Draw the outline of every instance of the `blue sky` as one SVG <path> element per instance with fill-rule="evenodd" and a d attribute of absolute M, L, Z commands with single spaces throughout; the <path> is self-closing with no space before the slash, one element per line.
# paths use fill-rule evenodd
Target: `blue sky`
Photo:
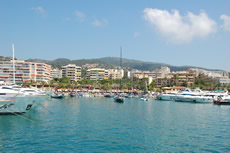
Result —
<path fill-rule="evenodd" d="M 20 59 L 37 58 L 52 60 L 58 58 L 81 59 L 85 59 L 107 57 L 119 57 L 120 46 L 123 45 L 123 57 L 126 58 L 154 62 L 160 62 L 179 66 L 184 65 L 190 65 L 223 70 L 230 71 L 230 0 L 213 1 L 207 0 L 200 1 L 200 0 L 187 1 L 181 0 L 140 0 L 64 0 L 0 0 L 0 56 L 12 56 L 11 43 L 15 44 L 15 56 Z"/>

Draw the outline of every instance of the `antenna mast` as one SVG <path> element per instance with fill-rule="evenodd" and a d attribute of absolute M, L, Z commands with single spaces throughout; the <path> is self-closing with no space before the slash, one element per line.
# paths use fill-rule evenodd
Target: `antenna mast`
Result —
<path fill-rule="evenodd" d="M 120 66 L 122 70 L 122 47 L 121 45 L 120 52 Z"/>
<path fill-rule="evenodd" d="M 121 76 L 120 81 L 120 90 L 122 90 L 122 85 L 121 87 L 122 81 L 122 45 L 120 48 L 120 78 Z"/>

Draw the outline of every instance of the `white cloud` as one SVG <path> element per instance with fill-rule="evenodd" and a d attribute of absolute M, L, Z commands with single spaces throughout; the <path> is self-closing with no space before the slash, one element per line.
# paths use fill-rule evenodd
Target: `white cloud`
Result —
<path fill-rule="evenodd" d="M 75 11 L 75 16 L 81 21 L 83 21 L 86 17 L 86 16 L 83 12 L 79 11 Z"/>
<path fill-rule="evenodd" d="M 45 10 L 43 9 L 45 8 L 39 7 L 33 7 L 32 10 L 36 12 L 40 15 L 42 16 L 46 16 L 47 14 Z"/>
<path fill-rule="evenodd" d="M 138 32 L 134 32 L 134 38 L 136 38 L 140 36 L 140 33 Z"/>
<path fill-rule="evenodd" d="M 225 15 L 221 15 L 220 17 L 224 22 L 224 24 L 222 26 L 224 30 L 229 31 L 230 31 L 230 16 Z"/>
<path fill-rule="evenodd" d="M 92 25 L 96 27 L 100 27 L 104 26 L 108 24 L 107 20 L 104 19 L 102 20 L 95 19 L 92 23 Z"/>
<path fill-rule="evenodd" d="M 144 11 L 144 19 L 148 22 L 162 35 L 167 38 L 171 41 L 178 43 L 182 43 L 191 41 L 195 38 L 198 37 L 203 38 L 216 31 L 216 22 L 208 17 L 206 13 L 202 12 L 198 15 L 194 15 L 193 13 L 189 12 L 188 12 L 186 16 L 181 16 L 178 10 L 173 10 L 171 13 L 166 10 L 155 9 L 149 8 L 145 8 Z"/>

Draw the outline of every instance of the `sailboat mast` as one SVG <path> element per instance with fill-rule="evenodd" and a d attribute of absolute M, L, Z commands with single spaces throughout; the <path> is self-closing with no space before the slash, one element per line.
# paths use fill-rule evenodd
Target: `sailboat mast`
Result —
<path fill-rule="evenodd" d="M 121 45 L 120 52 L 120 76 L 121 74 L 120 83 L 120 90 L 122 90 L 122 85 L 121 87 L 122 79 L 122 47 Z"/>
<path fill-rule="evenodd" d="M 12 63 L 13 61 L 13 84 L 15 84 L 15 67 L 14 54 L 14 44 L 12 44 L 12 48 L 13 56 Z"/>

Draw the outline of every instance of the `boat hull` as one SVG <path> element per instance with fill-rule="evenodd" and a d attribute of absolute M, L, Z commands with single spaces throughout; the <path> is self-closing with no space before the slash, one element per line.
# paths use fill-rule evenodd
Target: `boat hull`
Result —
<path fill-rule="evenodd" d="M 31 100 L 24 100 L 21 98 L 16 98 L 15 100 L 11 100 L 11 99 L 5 101 L 1 101 L 0 104 L 0 114 L 22 114 L 30 110 L 32 107 L 35 101 Z"/>
<path fill-rule="evenodd" d="M 161 95 L 157 95 L 156 98 L 158 100 L 171 101 L 173 100 L 174 95 L 169 95 L 159 94 Z"/>
<path fill-rule="evenodd" d="M 179 102 L 185 102 L 200 103 L 212 103 L 213 102 L 213 98 L 209 97 L 196 96 L 192 97 L 194 96 L 175 96 L 174 101 Z"/>
<path fill-rule="evenodd" d="M 214 104 L 219 105 L 230 105 L 230 102 L 226 101 L 214 101 Z"/>
<path fill-rule="evenodd" d="M 113 98 L 113 95 L 112 95 L 106 94 L 108 95 L 104 95 L 105 98 Z"/>
<path fill-rule="evenodd" d="M 0 115 L 13 114 L 22 114 L 27 112 L 33 108 L 34 106 L 40 102 L 44 101 L 47 98 L 45 97 L 17 97 L 13 99 L 11 98 L 6 98 L 1 100 L 0 103 Z"/>
<path fill-rule="evenodd" d="M 65 97 L 64 95 L 56 95 L 58 96 L 52 95 L 51 98 L 61 99 Z"/>
<path fill-rule="evenodd" d="M 122 97 L 115 97 L 114 100 L 115 102 L 122 103 L 124 102 L 124 98 Z"/>
<path fill-rule="evenodd" d="M 149 101 L 149 99 L 147 98 L 141 98 L 142 101 Z"/>
<path fill-rule="evenodd" d="M 76 97 L 76 94 L 70 94 L 70 97 Z"/>

